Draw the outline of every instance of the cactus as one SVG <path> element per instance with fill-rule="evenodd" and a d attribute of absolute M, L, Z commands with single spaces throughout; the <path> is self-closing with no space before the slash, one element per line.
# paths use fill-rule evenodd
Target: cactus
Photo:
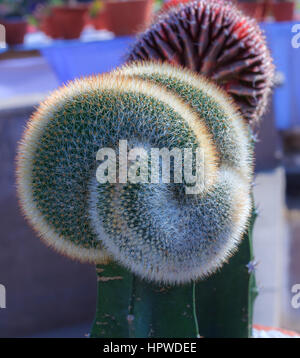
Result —
<path fill-rule="evenodd" d="M 129 275 L 127 270 L 115 264 L 103 265 L 98 265 L 98 297 L 97 312 L 91 333 L 91 337 L 109 338 L 114 337 L 126 337 L 185 338 L 202 337 L 243 338 L 252 337 L 252 319 L 253 305 L 257 292 L 254 271 L 246 268 L 249 258 L 253 259 L 252 252 L 252 231 L 256 215 L 255 209 L 253 209 L 248 229 L 238 251 L 222 269 L 205 280 L 178 286 L 172 286 L 160 285 L 142 280 L 134 275 Z"/>
<path fill-rule="evenodd" d="M 250 194 L 252 173 L 250 139 L 242 118 L 226 94 L 208 81 L 187 71 L 164 65 L 145 64 L 120 69 L 113 74 L 78 80 L 55 92 L 32 117 L 19 148 L 18 165 L 18 192 L 25 215 L 43 239 L 60 252 L 77 259 L 96 263 L 98 268 L 99 304 L 92 334 L 97 337 L 122 336 L 186 337 L 199 335 L 196 303 L 197 285 L 193 281 L 209 276 L 224 264 L 236 250 L 248 223 L 251 205 Z M 146 148 L 200 148 L 203 152 L 204 184 L 199 194 L 187 195 L 183 184 L 99 183 L 96 179 L 96 151 L 103 147 L 117 148 L 120 139 L 127 139 L 130 148 L 138 144 Z M 166 308 L 174 321 L 172 326 L 160 319 Z M 144 69 L 145 74 L 136 74 Z M 108 297 L 115 297 L 113 303 Z M 144 279 L 153 281 L 148 284 Z"/>
<path fill-rule="evenodd" d="M 32 118 L 20 149 L 19 170 L 19 192 L 25 213 L 46 241 L 57 249 L 76 258 L 100 263 L 110 257 L 105 251 L 139 275 L 156 281 L 173 282 L 182 282 L 196 279 L 216 270 L 230 256 L 239 242 L 249 215 L 249 165 L 247 156 L 248 146 L 247 135 L 241 131 L 236 137 L 237 147 L 242 147 L 240 155 L 243 162 L 238 171 L 228 166 L 230 161 L 223 163 L 208 130 L 206 121 L 201 119 L 185 104 L 162 88 L 149 83 L 118 76 L 106 76 L 76 82 L 68 87 L 56 92 L 39 110 Z M 95 153 L 99 148 L 110 146 L 116 149 L 121 138 L 128 139 L 129 144 L 141 143 L 144 147 L 173 148 L 200 147 L 204 153 L 205 186 L 199 195 L 186 195 L 182 184 L 98 184 L 95 175 L 96 164 Z M 194 93 L 194 100 L 210 105 L 207 110 L 219 115 L 221 121 L 236 116 L 236 121 L 242 121 L 228 101 L 227 107 L 210 101 L 211 95 L 203 91 Z M 203 210 L 211 211 L 214 215 L 206 216 Z M 188 81 L 189 74 L 182 74 L 183 82 L 186 75 Z M 222 151 L 231 151 L 229 146 Z M 183 223 L 178 228 L 178 219 Z M 212 87 L 219 96 L 217 89 Z"/>
<path fill-rule="evenodd" d="M 220 1 L 200 0 L 171 10 L 160 18 L 149 30 L 142 34 L 128 56 L 128 60 L 157 59 L 159 63 L 131 63 L 111 73 L 77 80 L 58 90 L 43 103 L 29 121 L 18 151 L 17 181 L 21 206 L 26 217 L 42 239 L 59 252 L 77 260 L 96 264 L 98 280 L 98 304 L 90 337 L 250 337 L 251 331 L 253 302 L 256 294 L 255 277 L 252 268 L 252 231 L 256 215 L 252 197 L 253 161 L 252 133 L 248 123 L 259 119 L 264 110 L 272 81 L 273 67 L 262 36 L 254 22 L 244 16 L 233 6 Z M 138 147 L 143 150 L 144 162 L 149 163 L 152 156 L 151 148 L 179 149 L 201 154 L 197 163 L 189 159 L 193 173 L 200 168 L 202 183 L 190 184 L 182 173 L 176 177 L 175 166 L 170 169 L 174 180 L 166 184 L 161 178 L 156 182 L 149 182 L 153 175 L 152 167 L 147 169 L 142 181 L 120 181 L 123 164 L 117 163 L 116 183 L 101 182 L 96 175 L 98 171 L 98 149 L 105 148 L 115 149 L 115 158 L 120 159 L 120 140 L 127 140 L 128 150 Z M 183 65 L 208 77 L 165 63 L 159 60 Z M 134 167 L 135 175 L 141 179 L 142 167 Z"/>
<path fill-rule="evenodd" d="M 246 16 L 229 1 L 215 0 L 198 0 L 171 7 L 166 13 L 160 15 L 150 28 L 140 35 L 127 56 L 127 61 L 148 60 L 160 60 L 183 66 L 200 73 L 215 81 L 231 95 L 240 109 L 245 119 L 253 124 L 259 120 L 265 111 L 267 105 L 267 101 L 273 81 L 273 64 L 262 33 L 255 21 Z M 175 1 L 174 6 L 181 1 Z"/>
<path fill-rule="evenodd" d="M 252 175 L 252 166 L 253 162 L 252 149 L 250 142 L 251 134 L 249 128 L 241 118 L 237 108 L 230 97 L 220 88 L 216 85 L 208 81 L 202 76 L 197 76 L 192 72 L 186 69 L 177 70 L 172 66 L 161 63 L 149 63 L 137 62 L 125 66 L 115 72 L 128 76 L 140 78 L 164 86 L 178 95 L 197 112 L 200 120 L 204 121 L 218 151 L 219 163 L 235 169 L 247 181 L 251 181 Z"/>

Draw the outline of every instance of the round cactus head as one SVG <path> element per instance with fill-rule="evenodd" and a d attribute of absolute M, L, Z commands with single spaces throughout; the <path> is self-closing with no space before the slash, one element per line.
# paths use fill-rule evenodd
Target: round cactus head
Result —
<path fill-rule="evenodd" d="M 252 123 L 258 120 L 266 110 L 267 102 L 273 80 L 273 64 L 264 37 L 255 20 L 246 16 L 229 1 L 197 0 L 179 5 L 180 1 L 172 2 L 169 11 L 159 16 L 155 23 L 145 32 L 140 35 L 127 57 L 127 61 L 148 60 L 162 60 L 172 64 L 181 65 L 206 76 L 214 80 L 232 96 L 239 107 L 245 119 Z"/>
<path fill-rule="evenodd" d="M 64 254 L 79 260 L 100 263 L 107 261 L 108 257 L 91 224 L 89 211 L 90 183 L 94 178 L 97 165 L 96 156 L 98 149 L 104 146 L 111 146 L 123 138 L 131 142 L 138 142 L 143 133 L 134 123 L 134 119 L 141 127 L 146 120 L 148 113 L 142 102 L 138 106 L 136 101 L 146 90 L 153 91 L 151 86 L 136 80 L 127 80 L 122 77 L 102 76 L 75 82 L 54 92 L 40 107 L 30 120 L 19 147 L 17 175 L 18 179 L 18 192 L 24 213 L 42 238 L 48 244 Z M 198 135 L 203 137 L 201 142 L 207 149 L 205 155 L 205 168 L 211 179 L 215 177 L 215 149 L 209 138 L 201 133 L 207 129 L 193 121 Z M 165 100 L 169 103 L 173 100 L 172 105 L 190 114 L 185 116 L 187 122 L 195 116 L 188 107 L 183 105 L 177 97 Z M 161 123 L 165 121 L 170 112 L 160 109 L 160 113 Z M 156 87 L 157 92 L 166 97 L 164 90 Z M 163 135 L 157 129 L 155 138 Z M 137 97 L 130 96 L 137 91 Z M 186 130 L 190 127 L 186 125 Z"/>
<path fill-rule="evenodd" d="M 19 149 L 18 166 L 18 189 L 24 213 L 46 242 L 60 251 L 74 258 L 97 263 L 112 259 L 118 261 L 140 276 L 153 280 L 172 283 L 183 282 L 203 277 L 213 272 L 225 262 L 236 249 L 247 223 L 250 209 L 249 180 L 251 169 L 245 167 L 250 156 L 244 155 L 243 164 L 239 165 L 236 158 L 226 159 L 225 151 L 229 148 L 220 144 L 218 137 L 206 117 L 211 110 L 218 115 L 224 126 L 229 125 L 228 117 L 234 116 L 234 121 L 242 121 L 225 96 L 222 103 L 223 93 L 205 81 L 195 90 L 194 99 L 210 107 L 207 113 L 199 106 L 193 108 L 185 97 L 189 88 L 190 74 L 174 68 L 173 72 L 176 89 L 172 92 L 168 90 L 168 85 L 161 83 L 162 72 L 156 81 L 117 74 L 93 77 L 73 82 L 53 94 L 32 117 Z M 175 150 L 202 153 L 196 165 L 189 156 L 192 172 L 199 165 L 202 181 L 199 188 L 186 180 L 165 182 L 160 177 L 158 181 L 152 182 L 153 167 L 148 167 L 143 179 L 135 181 L 129 178 L 130 170 L 136 173 L 134 178 L 141 178 L 142 168 L 133 166 L 139 161 L 132 158 L 128 162 L 128 178 L 120 180 L 121 156 L 120 141 L 126 141 L 130 156 L 137 147 L 140 151 L 136 158 L 146 154 L 145 163 L 149 163 L 153 149 L 169 151 Z M 97 175 L 100 166 L 116 158 L 116 182 L 101 181 Z M 246 132 L 242 129 L 237 137 L 238 147 L 243 146 L 242 152 L 246 154 L 249 149 Z M 98 158 L 99 148 L 115 152 L 115 157 Z M 171 80 L 165 69 L 166 83 Z M 230 127 L 234 131 L 239 127 Z"/>
<path fill-rule="evenodd" d="M 231 97 L 222 89 L 202 76 L 183 68 L 179 71 L 173 66 L 159 62 L 147 62 L 139 61 L 122 67 L 116 71 L 117 73 L 150 81 L 164 87 L 177 95 L 186 103 L 190 105 L 197 114 L 199 119 L 206 127 L 211 136 L 216 148 L 218 155 L 218 161 L 219 165 L 226 165 L 239 173 L 247 181 L 252 180 L 253 163 L 252 150 L 249 139 L 251 135 L 249 128 L 245 123 Z"/>

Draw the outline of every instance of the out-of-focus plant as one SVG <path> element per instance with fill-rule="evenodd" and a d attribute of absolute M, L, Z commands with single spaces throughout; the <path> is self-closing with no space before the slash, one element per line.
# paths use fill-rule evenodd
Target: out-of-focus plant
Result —
<path fill-rule="evenodd" d="M 45 16 L 47 16 L 51 14 L 51 7 L 55 6 L 59 6 L 64 4 L 64 0 L 45 0 L 47 1 L 39 2 L 37 5 L 33 10 L 31 14 L 28 17 L 28 22 L 34 26 L 39 26 Z"/>
<path fill-rule="evenodd" d="M 29 13 L 31 9 L 34 5 L 34 1 L 11 0 L 0 0 L 0 17 L 3 18 L 7 19 L 12 18 L 17 18 L 24 17 Z"/>
<path fill-rule="evenodd" d="M 105 5 L 105 1 L 103 0 L 94 0 L 91 5 L 90 8 L 89 13 L 92 18 L 96 17 L 96 16 L 104 10 Z"/>
<path fill-rule="evenodd" d="M 68 6 L 72 7 L 77 5 L 81 2 L 78 0 L 48 0 L 44 1 L 38 1 L 38 2 L 28 17 L 28 20 L 32 25 L 37 26 L 41 23 L 44 17 L 49 15 L 52 13 L 51 8 L 55 6 Z"/>

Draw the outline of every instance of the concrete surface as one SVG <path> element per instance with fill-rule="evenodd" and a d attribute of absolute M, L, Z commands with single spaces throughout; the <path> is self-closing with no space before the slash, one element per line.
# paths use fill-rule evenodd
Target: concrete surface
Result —
<path fill-rule="evenodd" d="M 288 270 L 289 274 L 288 279 L 288 288 L 286 292 L 284 304 L 281 318 L 283 327 L 290 328 L 300 332 L 300 307 L 296 308 L 292 306 L 292 299 L 295 294 L 296 293 L 292 293 L 292 287 L 297 284 L 300 284 L 300 215 L 300 196 L 298 196 L 296 201 L 294 197 L 293 200 L 288 200 L 288 210 L 286 213 L 286 217 L 289 224 L 289 232 L 290 236 L 289 249 L 289 265 Z M 300 303 L 300 299 L 298 298 L 298 303 Z"/>
<path fill-rule="evenodd" d="M 58 82 L 56 76 L 43 57 L 32 57 L 28 58 L 4 60 L 0 61 L 0 76 L 1 80 L 0 85 L 0 108 L 6 102 L 10 100 L 14 100 L 14 106 L 17 105 L 22 98 L 28 96 L 46 94 L 58 86 Z"/>
<path fill-rule="evenodd" d="M 0 111 L 0 160 L 1 164 L 0 179 L 0 283 L 6 287 L 6 309 L 0 309 L 0 337 L 14 337 L 30 335 L 34 333 L 88 321 L 92 321 L 95 312 L 96 294 L 96 278 L 94 266 L 79 264 L 59 255 L 45 246 L 36 236 L 24 219 L 19 210 L 15 190 L 15 162 L 16 146 L 21 136 L 26 121 L 34 108 L 30 107 L 11 111 Z"/>
<path fill-rule="evenodd" d="M 285 174 L 283 168 L 279 167 L 272 171 L 259 173 L 256 176 L 254 191 L 255 201 L 259 211 L 259 215 L 256 222 L 254 230 L 254 251 L 255 259 L 258 263 L 256 272 L 257 284 L 259 288 L 259 295 L 256 299 L 254 313 L 254 322 L 258 324 L 280 327 L 281 323 L 281 313 L 285 295 L 288 289 L 288 253 L 289 237 L 285 217 Z"/>

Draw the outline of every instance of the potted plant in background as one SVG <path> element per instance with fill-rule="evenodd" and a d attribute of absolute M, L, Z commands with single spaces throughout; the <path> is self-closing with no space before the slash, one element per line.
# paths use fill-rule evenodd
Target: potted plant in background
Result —
<path fill-rule="evenodd" d="M 112 31 L 118 36 L 135 34 L 145 29 L 151 22 L 153 5 L 153 0 L 109 0 L 106 5 L 107 18 L 107 22 L 108 30 Z"/>
<path fill-rule="evenodd" d="M 243 1 L 245 0 L 239 0 L 238 3 L 238 7 L 242 10 L 249 16 L 253 17 L 258 21 L 263 21 L 265 17 L 266 13 L 266 9 L 268 1 L 262 0 L 249 0 Z"/>
<path fill-rule="evenodd" d="M 267 3 L 271 1 L 272 0 L 233 0 L 232 2 L 236 3 L 238 8 L 239 8 L 246 14 L 251 17 L 253 17 L 258 21 L 263 21 L 265 17 L 266 13 L 266 10 L 268 7 Z M 166 11 L 172 7 L 176 7 L 180 4 L 184 4 L 193 0 L 169 0 L 164 3 L 162 7 L 162 11 Z"/>
<path fill-rule="evenodd" d="M 27 23 L 26 19 L 28 3 L 26 1 L 16 0 L 0 0 L 0 23 L 4 25 L 6 30 L 6 43 L 9 45 L 13 45 L 22 44 L 24 41 L 24 37 L 26 33 L 27 29 Z"/>
<path fill-rule="evenodd" d="M 89 18 L 88 23 L 93 24 L 94 28 L 98 30 L 107 28 L 107 23 L 106 19 L 107 19 L 106 5 L 106 1 L 104 0 L 94 0 L 89 8 Z"/>
<path fill-rule="evenodd" d="M 50 0 L 42 4 L 41 3 L 37 5 L 33 13 L 30 17 L 29 19 L 30 23 L 46 34 L 48 36 L 54 39 L 59 38 L 60 36 L 60 32 L 57 26 L 56 25 L 55 19 L 52 12 L 52 6 L 56 5 L 61 4 L 61 0 Z"/>
<path fill-rule="evenodd" d="M 61 2 L 63 3 L 52 7 L 52 12 L 56 23 L 59 29 L 61 37 L 65 39 L 75 39 L 79 37 L 84 27 L 85 23 L 85 18 L 88 8 L 86 5 L 80 4 L 75 0 L 69 0 Z"/>
<path fill-rule="evenodd" d="M 88 11 L 88 5 L 80 3 L 74 0 L 50 0 L 36 8 L 34 15 L 40 29 L 46 33 L 49 36 L 53 38 L 74 39 L 79 38 L 82 31 L 85 25 L 86 15 Z"/>
<path fill-rule="evenodd" d="M 294 16 L 295 2 L 292 0 L 274 0 L 272 4 L 272 12 L 274 17 L 276 21 L 289 21 L 293 20 Z"/>

